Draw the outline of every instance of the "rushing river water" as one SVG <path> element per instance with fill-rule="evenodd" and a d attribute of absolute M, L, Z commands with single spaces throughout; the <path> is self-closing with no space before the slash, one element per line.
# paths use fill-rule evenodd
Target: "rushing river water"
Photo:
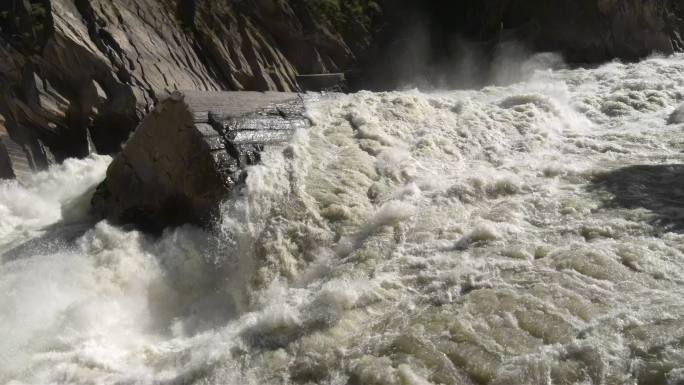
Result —
<path fill-rule="evenodd" d="M 103 177 L 110 157 L 93 156 L 84 160 L 70 160 L 18 183 L 0 183 L 0 384 L 268 384 L 403 385 L 448 384 L 684 384 L 684 125 L 666 125 L 667 117 L 684 99 L 684 56 L 649 59 L 637 64 L 608 64 L 596 69 L 540 71 L 524 82 L 474 91 L 361 93 L 323 99 L 308 106 L 314 127 L 297 133 L 287 147 L 268 150 L 261 165 L 250 170 L 245 191 L 224 205 L 222 220 L 212 232 L 188 226 L 155 238 L 107 224 L 87 222 L 88 194 Z"/>

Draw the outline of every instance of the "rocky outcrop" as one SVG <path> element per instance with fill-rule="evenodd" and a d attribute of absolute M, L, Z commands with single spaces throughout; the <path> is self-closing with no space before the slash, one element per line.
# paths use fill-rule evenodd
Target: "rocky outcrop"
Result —
<path fill-rule="evenodd" d="M 677 124 L 684 124 L 684 104 L 682 104 L 672 112 L 668 119 L 668 124 L 672 125 Z"/>
<path fill-rule="evenodd" d="M 344 73 L 332 73 L 328 74 L 318 74 L 314 75 L 310 74 L 297 76 L 297 81 L 304 89 L 321 92 L 326 91 L 334 91 L 341 92 L 347 88 L 347 80 Z"/>
<path fill-rule="evenodd" d="M 159 231 L 165 227 L 187 223 L 205 224 L 210 221 L 218 206 L 246 176 L 246 167 L 257 163 L 264 146 L 287 142 L 294 130 L 308 125 L 308 120 L 303 117 L 304 110 L 303 101 L 299 95 L 293 93 L 223 92 L 187 92 L 175 93 L 161 101 L 155 109 L 146 117 L 108 169 L 106 180 L 99 187 L 93 199 L 93 211 L 99 216 L 117 222 L 132 223 L 147 231 Z"/>
<path fill-rule="evenodd" d="M 307 0 L 233 0 L 211 1 L 186 0 L 4 0 L 0 4 L 0 113 L 5 117 L 8 136 L 27 154 L 31 168 L 39 169 L 68 157 L 87 155 L 91 151 L 109 154 L 117 153 L 144 115 L 152 109 L 163 94 L 180 89 L 207 91 L 230 90 L 260 90 L 296 91 L 300 88 L 295 76 L 313 72 L 340 72 L 355 63 L 355 50 L 362 49 L 363 43 L 347 45 L 345 36 L 369 35 L 364 26 L 349 32 L 312 8 Z M 367 41 L 367 36 L 354 42 Z"/>
<path fill-rule="evenodd" d="M 16 178 L 22 180 L 24 176 L 31 172 L 32 168 L 30 162 L 30 158 L 26 155 L 27 153 L 20 145 L 10 138 L 5 126 L 5 121 L 1 114 L 0 117 L 0 179 L 12 179 Z"/>
<path fill-rule="evenodd" d="M 10 158 L 8 147 L 14 144 L 9 137 L 9 136 L 5 127 L 5 123 L 4 118 L 0 116 L 0 179 L 13 179 L 16 175 L 14 169 L 13 164 Z"/>
<path fill-rule="evenodd" d="M 446 87 L 481 86 L 492 81 L 491 74 L 501 62 L 519 55 L 526 56 L 533 52 L 550 51 L 561 53 L 567 62 L 578 64 L 603 62 L 614 59 L 637 60 L 655 52 L 667 54 L 684 49 L 684 3 L 679 0 L 467 0 L 444 2 L 407 0 L 384 2 L 385 19 L 389 24 L 375 40 L 360 83 L 382 88 L 391 88 L 408 84 L 425 84 Z"/>
<path fill-rule="evenodd" d="M 677 0 L 470 0 L 443 2 L 416 0 L 75 0 L 0 0 L 0 114 L 4 116 L 6 133 L 31 169 L 42 169 L 52 162 L 93 152 L 116 154 L 136 126 L 165 93 L 180 89 L 204 91 L 233 90 L 273 90 L 291 92 L 312 86 L 316 89 L 337 88 L 329 82 L 343 77 L 311 78 L 308 74 L 343 74 L 352 88 L 385 89 L 413 83 L 450 87 L 482 85 L 501 41 L 518 40 L 533 50 L 560 51 L 570 62 L 595 62 L 614 58 L 635 59 L 655 51 L 667 53 L 683 49 L 684 5 Z"/>
<path fill-rule="evenodd" d="M 530 25 L 525 32 L 536 49 L 562 51 L 567 59 L 574 62 L 595 62 L 619 58 L 630 60 L 638 59 L 655 52 L 669 54 L 684 48 L 684 43 L 681 36 L 683 25 L 678 2 L 667 0 L 580 0 L 558 0 L 540 5 Z"/>
<path fill-rule="evenodd" d="M 656 52 L 667 54 L 684 48 L 681 36 L 684 26 L 681 2 L 669 0 L 483 0 L 479 1 L 467 1 L 463 14 L 459 20 L 466 35 L 472 38 L 516 38 L 526 42 L 535 50 L 562 52 L 569 62 L 599 62 L 616 58 L 634 60 Z"/>

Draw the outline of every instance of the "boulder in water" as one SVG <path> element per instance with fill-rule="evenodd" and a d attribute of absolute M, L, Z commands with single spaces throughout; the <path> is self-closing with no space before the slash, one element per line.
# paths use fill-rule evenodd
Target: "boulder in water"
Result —
<path fill-rule="evenodd" d="M 303 116 L 304 108 L 303 100 L 298 94 L 271 92 L 205 92 L 187 91 L 168 96 L 145 118 L 129 140 L 123 150 L 113 161 L 108 170 L 106 179 L 99 187 L 93 199 L 93 210 L 96 215 L 120 223 L 131 223 L 144 230 L 156 232 L 168 226 L 174 226 L 186 223 L 207 224 L 221 203 L 246 176 L 246 167 L 259 162 L 259 155 L 265 145 L 287 142 L 294 130 L 308 125 L 308 120 Z"/>
<path fill-rule="evenodd" d="M 17 178 L 21 180 L 23 176 L 31 172 L 31 169 L 29 159 L 24 151 L 24 149 L 11 138 L 6 128 L 4 119 L 2 115 L 0 115 L 0 179 L 12 179 Z"/>
<path fill-rule="evenodd" d="M 684 124 L 684 103 L 677 108 L 675 110 L 670 116 L 668 119 L 668 124 Z"/>

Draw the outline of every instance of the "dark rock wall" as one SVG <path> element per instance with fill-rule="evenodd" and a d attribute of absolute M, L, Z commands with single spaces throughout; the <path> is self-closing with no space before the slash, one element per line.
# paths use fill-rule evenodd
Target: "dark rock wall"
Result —
<path fill-rule="evenodd" d="M 567 62 L 576 64 L 595 63 L 613 59 L 636 60 L 655 52 L 667 54 L 684 49 L 684 0 L 436 0 L 413 0 L 395 1 L 387 0 L 384 4 L 384 27 L 375 40 L 366 61 L 367 69 L 358 83 L 384 89 L 425 84 L 441 87 L 465 87 L 480 86 L 490 81 L 488 76 L 489 66 L 507 43 L 514 41 L 526 52 L 551 51 L 561 53 Z"/>
<path fill-rule="evenodd" d="M 526 33 L 536 49 L 551 49 L 563 51 L 567 59 L 574 62 L 595 62 L 619 58 L 634 60 L 654 52 L 671 53 L 682 47 L 680 15 L 675 14 L 675 4 L 679 5 L 680 1 L 664 0 L 590 0 L 576 1 L 564 0 L 553 6 L 548 2 L 541 6 L 536 21 Z"/>
<path fill-rule="evenodd" d="M 248 166 L 258 163 L 263 146 L 281 145 L 289 140 L 296 129 L 308 126 L 310 122 L 304 116 L 304 100 L 297 93 L 275 92 L 208 92 L 187 91 L 174 93 L 160 101 L 154 110 L 146 116 L 129 140 L 123 151 L 116 156 L 108 169 L 106 179 L 98 188 L 93 199 L 92 211 L 97 217 L 106 218 L 115 223 L 130 223 L 145 231 L 160 232 L 167 226 L 175 226 L 187 223 L 208 225 L 218 212 L 220 203 L 232 194 L 235 187 L 245 181 Z"/>
<path fill-rule="evenodd" d="M 314 13 L 305 0 L 4 0 L 0 4 L 0 112 L 4 117 L 8 134 L 29 155 L 32 168 L 42 169 L 54 160 L 59 161 L 71 156 L 84 156 L 93 150 L 102 153 L 116 153 L 145 114 L 150 111 L 160 96 L 174 90 L 267 90 L 298 91 L 296 76 L 301 73 L 334 72 L 348 68 L 355 60 L 355 54 L 331 22 Z"/>
<path fill-rule="evenodd" d="M 684 3 L 679 0 L 245 0 L 1 0 L 0 5 L 0 110 L 8 137 L 24 152 L 32 169 L 42 169 L 52 162 L 96 152 L 114 154 L 161 95 L 177 89 L 208 91 L 219 90 L 299 90 L 297 74 L 348 72 L 353 88 L 387 89 L 417 82 L 445 87 L 480 85 L 487 82 L 486 63 L 491 63 L 500 41 L 519 41 L 531 50 L 561 51 L 570 62 L 596 62 L 613 58 L 635 59 L 656 51 L 667 53 L 684 48 Z"/>

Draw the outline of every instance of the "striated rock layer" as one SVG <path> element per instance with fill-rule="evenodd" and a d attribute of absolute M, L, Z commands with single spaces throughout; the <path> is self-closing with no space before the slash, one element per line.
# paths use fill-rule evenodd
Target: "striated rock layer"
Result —
<path fill-rule="evenodd" d="M 335 72 L 348 68 L 355 60 L 353 49 L 361 49 L 368 34 L 363 24 L 339 34 L 331 22 L 311 9 L 304 0 L 289 1 L 263 0 L 255 1 L 131 0 L 4 0 L 0 4 L 0 112 L 4 117 L 8 135 L 28 157 L 31 168 L 42 169 L 52 162 L 75 156 L 84 156 L 92 151 L 109 154 L 116 153 L 145 114 L 151 110 L 161 95 L 179 89 L 207 91 L 230 90 L 259 90 L 298 91 L 297 74 Z M 361 36 L 350 49 L 342 35 L 355 34 Z"/>
<path fill-rule="evenodd" d="M 93 200 L 93 209 L 99 216 L 117 222 L 132 223 L 148 231 L 159 231 L 165 227 L 187 223 L 205 224 L 210 220 L 220 204 L 246 176 L 245 168 L 258 162 L 263 147 L 288 141 L 295 129 L 307 126 L 310 122 L 303 116 L 304 108 L 302 97 L 293 93 L 266 92 L 200 92 L 186 91 L 168 96 L 146 117 L 108 169 L 106 180 L 98 189 Z"/>

